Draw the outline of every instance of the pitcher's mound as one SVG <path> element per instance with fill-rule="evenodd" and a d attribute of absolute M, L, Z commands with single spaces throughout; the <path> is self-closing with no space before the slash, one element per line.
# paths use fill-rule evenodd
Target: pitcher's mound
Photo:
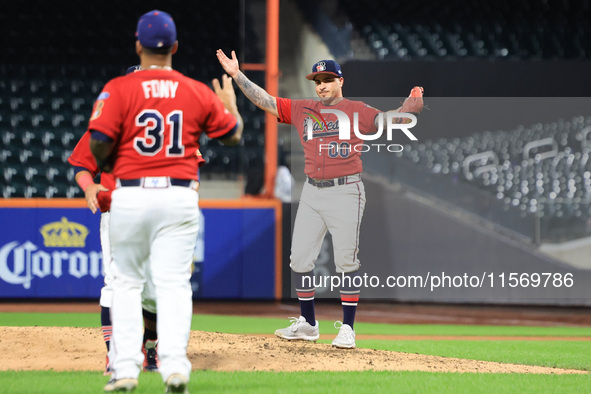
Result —
<path fill-rule="evenodd" d="M 286 341 L 280 338 L 192 331 L 188 352 L 194 370 L 237 371 L 348 371 L 378 370 L 448 372 L 516 373 L 560 374 L 587 373 L 583 371 L 470 360 L 359 348 L 347 350 L 333 348 L 328 344 Z M 99 328 L 39 327 L 0 327 L 0 342 L 3 352 L 0 362 L 0 370 L 52 370 L 59 371 L 82 370 L 102 371 L 104 367 L 106 350 Z"/>

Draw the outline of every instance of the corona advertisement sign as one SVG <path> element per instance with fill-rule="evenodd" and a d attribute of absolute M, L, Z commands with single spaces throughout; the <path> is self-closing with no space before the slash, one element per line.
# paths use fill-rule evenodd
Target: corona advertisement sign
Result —
<path fill-rule="evenodd" d="M 100 241 L 100 213 L 92 214 L 83 199 L 76 201 L 64 201 L 13 199 L 0 200 L 0 299 L 99 299 L 103 285 L 103 260 Z M 235 200 L 209 202 L 202 200 L 199 204 L 203 206 L 200 222 L 200 227 L 193 255 L 193 274 L 191 280 L 194 298 L 226 299 L 269 299 L 281 296 L 280 275 L 276 271 L 281 264 L 277 246 L 280 239 L 278 228 L 281 205 L 276 201 L 251 201 L 249 206 L 242 201 Z"/>
<path fill-rule="evenodd" d="M 0 294 L 0 298 L 98 298 L 103 281 L 102 272 L 102 255 L 100 246 L 99 227 L 100 215 L 93 215 L 86 209 L 57 209 L 53 208 L 23 209 L 0 209 Z"/>
<path fill-rule="evenodd" d="M 68 222 L 67 217 L 62 217 L 61 222 L 55 222 L 44 225 L 40 230 L 44 240 L 44 245 L 48 247 L 84 247 L 86 238 L 88 234 L 88 228 L 81 224 Z"/>

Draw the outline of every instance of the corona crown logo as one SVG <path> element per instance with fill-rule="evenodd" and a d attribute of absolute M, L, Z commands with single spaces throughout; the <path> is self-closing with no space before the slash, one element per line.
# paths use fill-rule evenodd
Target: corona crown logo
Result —
<path fill-rule="evenodd" d="M 81 224 L 73 222 L 69 222 L 66 217 L 62 217 L 61 222 L 52 222 L 45 225 L 40 229 L 40 231 L 44 239 L 44 245 L 48 247 L 85 247 L 85 241 L 89 232 L 88 228 Z"/>

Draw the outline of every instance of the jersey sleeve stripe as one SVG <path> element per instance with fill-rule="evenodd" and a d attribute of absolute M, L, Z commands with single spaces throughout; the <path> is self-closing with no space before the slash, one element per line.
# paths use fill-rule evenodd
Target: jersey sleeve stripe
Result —
<path fill-rule="evenodd" d="M 74 169 L 74 173 L 76 174 L 82 171 L 87 171 L 92 174 L 93 179 L 98 173 L 99 172 L 95 170 L 97 169 L 91 169 L 86 167 L 85 164 L 71 157 L 69 159 L 68 157 L 68 162 L 72 165 Z"/>
<path fill-rule="evenodd" d="M 223 139 L 231 137 L 237 132 L 238 128 L 238 122 L 236 122 L 235 126 L 226 133 L 222 135 L 216 137 L 210 137 L 212 138 L 219 139 Z M 211 136 L 211 134 L 209 135 Z"/>
<path fill-rule="evenodd" d="M 93 171 L 82 166 L 74 166 L 74 173 L 76 174 L 82 171 L 88 171 L 93 177 L 97 175 L 93 173 Z"/>
<path fill-rule="evenodd" d="M 91 130 L 91 138 L 95 140 L 109 143 L 113 142 L 113 138 L 110 137 L 104 133 L 100 131 L 95 130 Z"/>
<path fill-rule="evenodd" d="M 230 122 L 229 124 L 228 124 L 224 127 L 218 130 L 212 131 L 206 133 L 208 137 L 215 139 L 229 137 L 234 134 L 238 123 L 236 119 L 233 127 Z M 231 134 L 228 133 L 233 133 Z"/>

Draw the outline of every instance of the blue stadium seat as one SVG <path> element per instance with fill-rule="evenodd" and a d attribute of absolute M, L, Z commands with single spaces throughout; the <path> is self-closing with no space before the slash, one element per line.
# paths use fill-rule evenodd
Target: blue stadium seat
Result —
<path fill-rule="evenodd" d="M 3 27 L 9 37 L 4 50 L 11 62 L 0 63 L 0 162 L 10 173 L 14 170 L 18 179 L 24 179 L 25 168 L 45 164 L 48 168 L 43 174 L 54 189 L 42 188 L 40 184 L 17 184 L 13 187 L 2 191 L 2 195 L 66 197 L 81 196 L 66 169 L 69 154 L 85 131 L 94 101 L 108 80 L 124 73 L 127 67 L 137 63 L 137 57 L 133 50 L 133 33 L 128 32 L 137 22 L 137 7 L 130 3 L 107 0 L 100 5 L 93 3 L 79 3 L 80 12 L 73 13 L 70 2 L 59 0 L 51 2 L 32 0 L 25 8 L 8 2 L 0 18 L 5 23 Z M 169 0 L 167 6 L 184 12 L 172 12 L 178 27 L 182 50 L 175 58 L 175 68 L 191 77 L 207 82 L 223 72 L 213 54 L 219 45 L 214 42 L 222 42 L 230 48 L 238 48 L 240 37 L 238 11 L 220 15 L 215 4 L 207 2 L 187 3 L 181 0 Z M 231 171 L 239 171 L 243 162 L 241 150 L 226 151 L 217 141 L 204 141 L 204 151 L 217 151 L 206 160 L 216 163 L 212 171 L 231 177 Z M 259 133 L 264 119 L 259 114 L 244 131 L 245 139 L 254 145 L 262 143 Z M 258 62 L 263 59 L 257 48 L 248 50 L 248 62 Z M 229 0 L 228 7 L 237 10 L 241 7 L 238 0 Z M 247 35 L 254 43 L 257 34 L 248 26 Z M 43 35 L 34 30 L 35 26 L 43 26 Z M 47 173 L 51 168 L 58 172 L 50 177 Z M 84 29 L 72 30 L 72 26 L 84 26 Z M 97 59 L 94 64 L 83 59 Z M 88 19 L 82 15 L 94 15 Z M 251 112 L 261 112 L 253 108 Z"/>
<path fill-rule="evenodd" d="M 591 117 L 576 117 L 571 119 L 523 127 L 508 131 L 503 130 L 482 132 L 461 138 L 430 140 L 407 146 L 397 157 L 419 168 L 450 180 L 449 185 L 452 189 L 458 180 L 488 193 L 491 199 L 496 199 L 508 209 L 517 208 L 521 215 L 540 215 L 546 233 L 563 236 L 569 232 L 568 226 L 585 235 L 586 221 L 591 219 L 591 168 L 590 151 L 584 141 L 586 137 L 582 131 L 591 129 Z"/>
<path fill-rule="evenodd" d="M 479 57 L 490 58 L 549 59 L 587 59 L 591 57 L 588 46 L 591 33 L 584 15 L 589 15 L 586 3 L 568 1 L 549 4 L 524 0 L 501 2 L 476 1 L 470 3 L 454 0 L 436 4 L 426 0 L 415 2 L 411 5 L 397 2 L 360 2 L 353 0 L 339 0 L 339 7 L 366 40 L 378 59 L 435 58 L 468 58 Z M 299 3 L 304 10 L 312 5 L 312 1 L 303 1 Z"/>

